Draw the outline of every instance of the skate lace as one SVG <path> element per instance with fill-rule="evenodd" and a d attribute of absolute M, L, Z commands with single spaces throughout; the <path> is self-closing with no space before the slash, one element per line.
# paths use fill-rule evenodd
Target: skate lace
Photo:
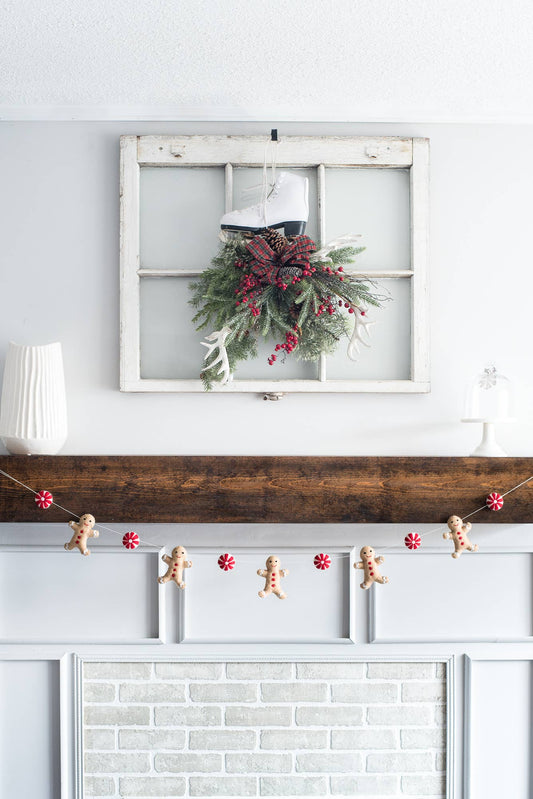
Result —
<path fill-rule="evenodd" d="M 279 141 L 273 141 L 269 138 L 266 143 L 265 147 L 262 172 L 261 197 L 261 202 L 236 211 L 239 215 L 252 212 L 261 215 L 266 227 L 266 208 L 269 202 L 277 197 L 279 193 L 279 180 L 276 179 L 277 155 L 277 149 Z M 271 155 L 270 159 L 271 177 L 271 182 L 268 181 L 268 158 L 269 148 Z M 254 185 L 247 190 L 252 190 L 259 187 Z"/>
<path fill-rule="evenodd" d="M 275 184 L 271 189 L 266 199 L 266 200 L 244 209 L 240 209 L 233 212 L 241 215 L 244 213 L 255 212 L 260 213 L 266 204 L 267 206 L 271 201 L 279 196 L 279 185 Z"/>

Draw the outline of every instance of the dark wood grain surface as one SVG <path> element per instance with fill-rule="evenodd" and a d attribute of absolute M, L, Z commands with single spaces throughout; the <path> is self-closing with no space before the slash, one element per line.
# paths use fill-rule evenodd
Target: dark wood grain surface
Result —
<path fill-rule="evenodd" d="M 441 523 L 452 513 L 465 515 L 483 504 L 491 490 L 503 493 L 533 474 L 533 458 L 359 457 L 320 457 L 90 456 L 0 456 L 0 468 L 35 489 L 52 491 L 55 501 L 78 514 L 91 511 L 100 522 L 217 523 L 239 522 L 258 523 L 391 523 L 396 522 Z M 66 514 L 53 506 L 45 511 L 38 509 L 31 493 L 0 475 L 0 522 L 66 521 Z M 484 511 L 476 516 L 479 523 L 523 523 L 533 521 L 533 481 L 509 496 L 500 512 Z"/>

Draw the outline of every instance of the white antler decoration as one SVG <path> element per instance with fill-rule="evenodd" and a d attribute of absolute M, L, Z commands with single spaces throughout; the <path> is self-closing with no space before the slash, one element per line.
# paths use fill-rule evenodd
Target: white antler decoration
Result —
<path fill-rule="evenodd" d="M 376 323 L 367 319 L 366 312 L 357 306 L 353 306 L 354 318 L 354 328 L 347 350 L 348 357 L 353 360 L 357 360 L 357 356 L 359 355 L 359 344 L 362 344 L 367 347 L 371 345 L 365 341 L 361 335 L 364 331 L 369 338 L 370 334 L 369 327 Z"/>
<path fill-rule="evenodd" d="M 319 250 L 315 252 L 310 256 L 310 260 L 313 261 L 317 260 L 323 262 L 331 261 L 328 254 L 334 251 L 357 243 L 357 240 L 361 238 L 361 234 L 346 234 L 330 241 Z"/>
<path fill-rule="evenodd" d="M 204 361 L 209 358 L 216 348 L 220 349 L 218 355 L 207 368 L 209 369 L 220 363 L 221 365 L 217 373 L 224 375 L 221 381 L 222 385 L 226 384 L 231 378 L 231 373 L 225 343 L 228 336 L 231 332 L 231 328 L 225 326 L 219 331 L 215 331 L 205 337 L 207 341 L 202 341 L 201 344 L 209 349 L 204 357 Z"/>

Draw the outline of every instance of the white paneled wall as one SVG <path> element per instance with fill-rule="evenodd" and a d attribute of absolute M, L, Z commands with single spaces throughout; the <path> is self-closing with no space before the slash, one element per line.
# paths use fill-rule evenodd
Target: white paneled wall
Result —
<path fill-rule="evenodd" d="M 60 691 L 59 664 L 53 661 L 41 660 L 21 660 L 0 661 L 0 797 L 7 799 L 18 797 L 34 797 L 38 799 L 57 799 L 60 795 Z"/>
<path fill-rule="evenodd" d="M 5 756 L 0 771 L 0 796 L 42 799 L 81 799 L 96 796 L 338 795 L 364 797 L 437 796 L 449 799 L 489 799 L 491 787 L 512 786 L 512 799 L 529 799 L 532 637 L 531 632 L 533 526 L 476 525 L 471 535 L 481 550 L 452 560 L 450 543 L 437 535 L 425 538 L 422 549 L 412 553 L 403 546 L 403 536 L 414 528 L 402 525 L 141 525 L 136 532 L 152 544 L 127 553 L 109 531 L 93 542 L 89 559 L 63 549 L 67 525 L 0 525 L 0 747 Z M 361 574 L 351 567 L 361 546 L 369 542 L 386 557 L 383 569 L 391 583 L 360 591 Z M 182 542 L 194 564 L 186 575 L 187 589 L 158 585 L 156 577 L 165 570 L 160 555 Z M 264 581 L 256 573 L 274 552 L 290 572 L 283 582 L 287 600 L 257 597 Z M 226 573 L 217 568 L 217 557 L 226 551 L 235 555 L 236 569 Z M 313 556 L 328 551 L 333 565 L 324 573 L 313 568 Z M 19 768 L 32 750 L 32 769 Z M 432 526 L 418 525 L 421 535 Z M 120 535 L 129 528 L 115 524 Z"/>

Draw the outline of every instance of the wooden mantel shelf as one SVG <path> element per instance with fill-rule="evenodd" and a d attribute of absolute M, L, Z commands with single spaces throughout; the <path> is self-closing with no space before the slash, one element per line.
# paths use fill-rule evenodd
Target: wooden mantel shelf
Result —
<path fill-rule="evenodd" d="M 110 456 L 0 456 L 0 468 L 35 490 L 50 490 L 58 503 L 78 513 L 92 512 L 100 522 L 155 523 L 441 523 L 452 513 L 464 515 L 483 505 L 488 494 L 494 490 L 503 493 L 533 474 L 533 458 L 378 457 Z M 29 492 L 0 475 L 0 522 L 65 522 L 65 513 L 54 506 L 45 511 L 39 510 Z M 487 523 L 524 523 L 533 521 L 533 480 L 507 498 L 501 511 L 478 514 L 477 521 Z"/>

